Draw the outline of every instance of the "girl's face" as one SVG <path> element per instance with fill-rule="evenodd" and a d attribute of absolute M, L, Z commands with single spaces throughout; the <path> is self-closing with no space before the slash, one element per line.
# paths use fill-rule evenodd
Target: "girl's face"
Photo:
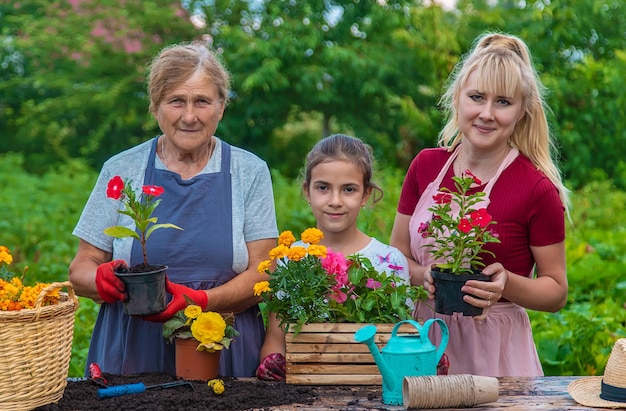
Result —
<path fill-rule="evenodd" d="M 508 144 L 509 138 L 512 134 L 517 123 L 524 115 L 521 96 L 500 96 L 492 93 L 488 93 L 478 89 L 477 82 L 478 75 L 475 70 L 468 78 L 460 93 L 457 110 L 459 127 L 463 135 L 472 145 L 482 148 L 489 148 L 503 144 Z"/>
<path fill-rule="evenodd" d="M 354 164 L 343 160 L 332 160 L 332 161 L 320 163 L 311 170 L 311 179 L 308 185 L 304 186 L 304 191 L 317 222 L 317 227 L 326 234 L 332 233 L 337 234 L 356 229 L 356 223 L 361 207 L 365 205 L 371 193 L 371 189 L 366 190 L 363 183 L 363 174 Z"/>

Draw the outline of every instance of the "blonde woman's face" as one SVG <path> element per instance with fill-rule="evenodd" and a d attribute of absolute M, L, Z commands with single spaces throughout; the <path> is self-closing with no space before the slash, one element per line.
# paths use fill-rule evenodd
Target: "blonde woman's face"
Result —
<path fill-rule="evenodd" d="M 497 146 L 508 143 L 509 138 L 512 134 L 518 121 L 523 117 L 524 113 L 522 106 L 522 96 L 501 96 L 478 89 L 478 74 L 475 70 L 468 78 L 459 95 L 457 111 L 460 130 L 468 142 L 483 149 Z"/>

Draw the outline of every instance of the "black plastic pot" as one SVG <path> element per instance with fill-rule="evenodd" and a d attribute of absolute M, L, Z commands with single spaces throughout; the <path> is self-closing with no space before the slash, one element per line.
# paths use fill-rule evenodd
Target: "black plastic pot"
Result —
<path fill-rule="evenodd" d="M 480 273 L 477 269 L 474 274 L 455 274 L 443 271 L 438 271 L 435 267 L 431 271 L 434 280 L 435 290 L 435 311 L 440 314 L 451 315 L 456 312 L 462 313 L 465 316 L 477 316 L 482 314 L 483 309 L 469 304 L 463 300 L 463 296 L 468 294 L 460 290 L 467 280 L 489 281 L 489 276 Z"/>
<path fill-rule="evenodd" d="M 124 303 L 124 310 L 127 315 L 149 315 L 158 313 L 164 310 L 167 306 L 165 285 L 167 266 L 159 266 L 161 267 L 152 271 L 142 272 L 135 272 L 115 273 L 116 276 L 122 280 L 125 285 L 128 298 Z"/>

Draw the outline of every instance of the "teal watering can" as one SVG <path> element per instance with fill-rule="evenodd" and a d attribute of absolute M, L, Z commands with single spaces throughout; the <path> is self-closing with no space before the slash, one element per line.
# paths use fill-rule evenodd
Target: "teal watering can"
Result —
<path fill-rule="evenodd" d="M 413 320 L 400 321 L 393 327 L 390 339 L 380 352 L 374 341 L 374 337 L 377 331 L 375 325 L 365 325 L 355 333 L 354 338 L 357 342 L 366 343 L 379 369 L 383 379 L 382 402 L 391 405 L 403 405 L 403 399 L 402 391 L 404 376 L 420 376 L 437 375 L 437 366 L 448 344 L 448 329 L 446 323 L 440 319 L 429 319 L 422 325 Z M 439 347 L 435 347 L 428 337 L 429 329 L 434 322 L 438 323 L 441 330 L 442 338 Z M 404 323 L 412 324 L 420 334 L 397 335 L 398 328 Z"/>

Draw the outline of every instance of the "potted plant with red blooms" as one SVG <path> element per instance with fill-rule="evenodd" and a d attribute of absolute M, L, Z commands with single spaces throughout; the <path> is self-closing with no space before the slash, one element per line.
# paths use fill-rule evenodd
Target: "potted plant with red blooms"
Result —
<path fill-rule="evenodd" d="M 467 169 L 460 177 L 453 176 L 456 192 L 443 187 L 434 197 L 435 203 L 429 210 L 433 212 L 431 220 L 420 224 L 418 231 L 422 237 L 432 239 L 431 243 L 425 245 L 436 261 L 430 269 L 435 283 L 435 312 L 449 315 L 455 312 L 461 312 L 465 315 L 474 316 L 482 314 L 482 308 L 472 306 L 463 300 L 464 293 L 460 290 L 466 281 L 471 279 L 483 281 L 488 281 L 489 277 L 480 273 L 485 265 L 482 261 L 482 254 L 494 255 L 491 251 L 484 249 L 486 243 L 499 243 L 498 235 L 490 227 L 496 223 L 486 209 L 479 204 L 486 194 L 481 191 L 468 195 L 470 188 L 473 184 L 480 185 L 481 181 Z"/>
<path fill-rule="evenodd" d="M 162 187 L 151 185 L 142 186 L 140 192 L 136 192 L 129 181 L 125 181 L 119 176 L 115 176 L 108 182 L 106 194 L 108 198 L 121 202 L 122 207 L 118 209 L 119 213 L 130 217 L 135 222 L 135 230 L 122 226 L 115 226 L 106 228 L 103 233 L 116 238 L 124 238 L 131 237 L 140 242 L 143 254 L 143 263 L 123 269 L 115 273 L 124 283 L 128 296 L 128 300 L 124 302 L 125 312 L 130 315 L 146 315 L 158 313 L 166 308 L 166 297 L 165 284 L 167 265 L 151 265 L 148 260 L 146 242 L 157 229 L 168 228 L 183 230 L 180 226 L 169 223 L 158 223 L 158 218 L 152 215 L 162 200 L 157 198 L 165 191 Z"/>

